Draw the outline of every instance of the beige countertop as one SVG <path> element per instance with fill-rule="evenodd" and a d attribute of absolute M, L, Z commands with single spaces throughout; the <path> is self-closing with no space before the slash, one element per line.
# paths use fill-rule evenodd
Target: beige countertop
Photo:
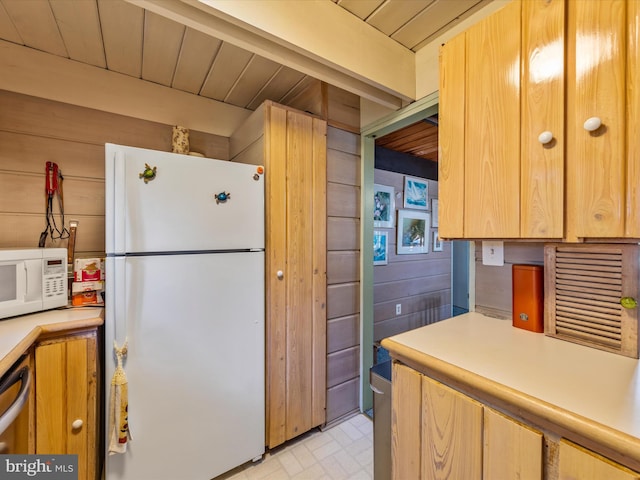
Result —
<path fill-rule="evenodd" d="M 97 326 L 102 325 L 104 308 L 98 307 L 70 307 L 14 317 L 7 319 L 0 320 L 0 375 L 4 374 L 23 353 L 27 351 L 34 342 L 43 334 Z"/>
<path fill-rule="evenodd" d="M 640 364 L 638 360 L 575 344 L 513 327 L 510 320 L 495 319 L 476 313 L 469 313 L 384 339 L 382 345 L 390 351 L 392 357 L 402 360 L 426 373 L 437 372 L 436 376 L 454 379 L 457 385 L 464 385 L 474 392 L 479 392 L 521 409 L 534 412 L 535 416 L 558 426 L 560 433 L 573 432 L 581 438 L 592 438 L 605 446 L 606 451 L 614 451 L 631 458 L 634 467 L 640 464 Z"/>

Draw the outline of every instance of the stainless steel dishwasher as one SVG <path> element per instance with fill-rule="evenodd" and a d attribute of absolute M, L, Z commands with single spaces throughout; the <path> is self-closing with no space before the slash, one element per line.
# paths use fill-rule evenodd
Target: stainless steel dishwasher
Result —
<path fill-rule="evenodd" d="M 370 372 L 370 387 L 374 393 L 373 403 L 374 443 L 373 451 L 374 455 L 374 480 L 391 480 L 391 359 L 372 366 Z"/>
<path fill-rule="evenodd" d="M 15 363 L 11 368 L 0 380 L 0 454 L 25 454 L 32 453 L 29 440 L 30 408 L 31 374 L 29 357 L 24 356 Z"/>

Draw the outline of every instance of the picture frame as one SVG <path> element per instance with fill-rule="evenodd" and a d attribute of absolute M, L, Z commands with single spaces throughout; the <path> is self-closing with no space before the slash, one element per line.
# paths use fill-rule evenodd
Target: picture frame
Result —
<path fill-rule="evenodd" d="M 388 264 L 388 232 L 386 231 L 374 230 L 373 247 L 373 265 L 384 265 Z"/>
<path fill-rule="evenodd" d="M 437 228 L 438 226 L 438 199 L 432 199 L 431 202 L 431 227 Z"/>
<path fill-rule="evenodd" d="M 374 184 L 374 211 L 373 216 L 374 224 L 374 228 L 394 228 L 395 212 L 395 187 L 377 184 Z"/>
<path fill-rule="evenodd" d="M 396 246 L 397 254 L 416 254 L 429 252 L 429 244 L 430 237 L 429 233 L 430 217 L 429 213 L 404 209 L 398 210 L 397 233 L 397 244 Z"/>
<path fill-rule="evenodd" d="M 417 177 L 405 176 L 404 181 L 404 198 L 403 207 L 407 208 L 425 210 L 429 210 L 428 189 L 428 182 L 426 179 Z"/>
<path fill-rule="evenodd" d="M 439 237 L 439 235 L 438 230 L 436 230 L 432 232 L 433 238 L 433 244 L 432 248 L 433 252 L 439 252 L 443 251 L 443 245 L 442 241 Z"/>

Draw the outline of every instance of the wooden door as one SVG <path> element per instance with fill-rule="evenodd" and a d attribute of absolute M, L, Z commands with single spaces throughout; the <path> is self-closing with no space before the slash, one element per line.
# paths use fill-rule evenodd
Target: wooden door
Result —
<path fill-rule="evenodd" d="M 483 479 L 502 479 L 543 480 L 543 434 L 508 417 L 490 408 L 484 407 L 484 414 Z"/>
<path fill-rule="evenodd" d="M 471 480 L 482 479 L 482 463 L 483 407 L 480 403 L 430 378 L 422 376 L 422 437 L 421 441 L 422 473 L 421 478 L 428 480 L 461 479 Z M 484 477 L 488 478 L 501 478 L 499 477 Z"/>
<path fill-rule="evenodd" d="M 518 238 L 520 234 L 520 93 L 521 5 L 519 0 L 515 0 L 466 31 L 466 43 L 465 144 L 464 233 L 466 238 Z"/>
<path fill-rule="evenodd" d="M 640 474 L 632 471 L 624 467 L 579 446 L 571 443 L 563 439 L 560 441 L 559 454 L 559 480 L 572 480 L 576 479 L 585 480 L 640 480 Z"/>
<path fill-rule="evenodd" d="M 564 197 L 564 156 L 565 144 L 564 113 L 565 97 L 564 93 L 565 73 L 564 56 L 565 48 L 565 0 L 527 0 L 522 2 L 522 103 L 521 200 L 521 237 L 526 238 L 562 238 L 564 233 L 563 215 Z M 540 136 L 546 132 L 550 138 L 548 142 L 543 144 L 546 139 Z"/>
<path fill-rule="evenodd" d="M 36 432 L 35 449 L 37 454 L 78 454 L 78 478 L 89 479 L 96 479 L 96 448 L 97 378 L 96 337 L 95 332 L 87 335 L 61 338 L 40 343 L 35 349 L 36 389 Z"/>
<path fill-rule="evenodd" d="M 326 122 L 303 113 L 269 103 L 266 114 L 265 145 L 267 172 L 267 237 L 266 241 L 267 261 L 266 270 L 267 282 L 267 445 L 272 448 L 325 422 L 326 398 Z"/>
<path fill-rule="evenodd" d="M 624 237 L 626 162 L 625 148 L 626 56 L 627 48 L 625 31 L 626 5 L 634 3 L 623 0 L 577 0 L 568 2 L 568 91 L 567 118 L 568 132 L 567 179 L 567 213 L 569 240 L 573 237 Z M 600 122 L 601 126 L 592 131 L 587 131 L 585 124 L 589 119 L 593 128 Z"/>

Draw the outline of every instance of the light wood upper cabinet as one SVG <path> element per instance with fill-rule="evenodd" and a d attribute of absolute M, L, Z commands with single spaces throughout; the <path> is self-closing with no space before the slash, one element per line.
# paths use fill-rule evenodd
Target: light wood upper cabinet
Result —
<path fill-rule="evenodd" d="M 35 443 L 36 454 L 78 454 L 78 478 L 87 479 L 95 479 L 97 470 L 97 347 L 96 330 L 85 333 L 53 338 L 39 342 L 35 349 L 36 434 Z"/>
<path fill-rule="evenodd" d="M 636 0 L 514 0 L 503 8 L 444 45 L 441 50 L 439 194 L 441 198 L 439 227 L 442 238 L 510 238 L 579 240 L 583 238 L 640 238 L 640 187 L 637 181 L 640 175 L 640 87 L 639 6 Z M 464 147 L 457 145 L 464 138 Z"/>
<path fill-rule="evenodd" d="M 464 229 L 465 236 L 486 238 L 519 237 L 520 141 L 520 9 L 520 2 L 512 2 L 495 14 L 488 17 L 466 31 L 466 103 L 464 140 L 465 146 Z"/>
<path fill-rule="evenodd" d="M 562 238 L 563 234 L 564 162 L 565 139 L 564 128 L 565 101 L 564 90 L 565 77 L 564 62 L 565 3 L 561 0 L 543 1 L 522 1 L 522 60 L 521 163 L 521 213 L 520 236 L 524 238 Z M 541 143 L 541 136 L 543 140 L 551 139 L 545 144 Z"/>

